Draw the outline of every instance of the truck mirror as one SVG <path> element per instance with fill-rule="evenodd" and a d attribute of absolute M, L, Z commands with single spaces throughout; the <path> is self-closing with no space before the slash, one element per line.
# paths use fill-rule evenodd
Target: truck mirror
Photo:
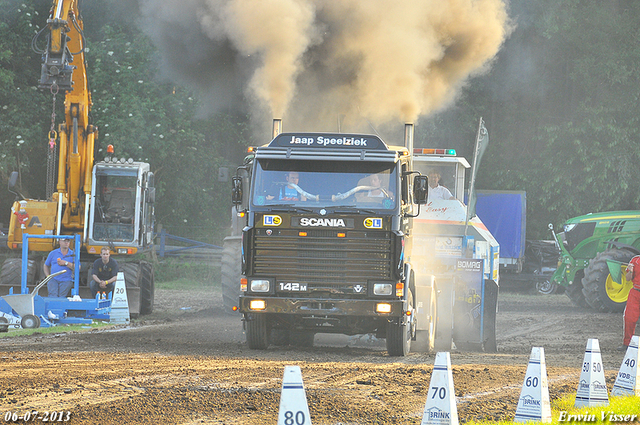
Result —
<path fill-rule="evenodd" d="M 149 187 L 148 190 L 147 203 L 151 204 L 155 203 L 156 193 L 156 188 L 154 187 Z"/>
<path fill-rule="evenodd" d="M 8 181 L 8 187 L 10 191 L 14 188 L 17 183 L 18 176 L 18 172 L 17 171 L 13 171 L 10 176 L 9 180 Z"/>
<path fill-rule="evenodd" d="M 232 202 L 234 206 L 240 205 L 242 203 L 243 195 L 243 188 L 242 177 L 235 175 L 237 176 L 232 177 Z"/>
<path fill-rule="evenodd" d="M 428 192 L 428 176 L 419 175 L 414 177 L 413 188 L 413 193 L 414 201 L 419 204 L 424 204 L 427 202 Z"/>

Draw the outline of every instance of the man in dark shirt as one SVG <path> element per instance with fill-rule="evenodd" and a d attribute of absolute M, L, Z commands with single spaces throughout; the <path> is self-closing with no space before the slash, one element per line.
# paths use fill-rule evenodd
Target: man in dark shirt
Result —
<path fill-rule="evenodd" d="M 109 248 L 103 247 L 101 250 L 101 258 L 96 260 L 93 265 L 92 274 L 92 280 L 90 283 L 90 288 L 94 299 L 98 292 L 104 293 L 107 298 L 109 292 L 113 291 L 118 272 L 118 264 L 115 259 L 110 259 L 110 253 Z"/>

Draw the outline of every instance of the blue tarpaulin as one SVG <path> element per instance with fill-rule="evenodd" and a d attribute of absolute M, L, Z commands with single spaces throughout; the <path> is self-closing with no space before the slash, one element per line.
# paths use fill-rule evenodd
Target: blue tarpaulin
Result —
<path fill-rule="evenodd" d="M 526 225 L 526 192 L 522 191 L 477 191 L 476 213 L 499 243 L 500 247 L 500 258 L 523 258 L 525 253 Z"/>

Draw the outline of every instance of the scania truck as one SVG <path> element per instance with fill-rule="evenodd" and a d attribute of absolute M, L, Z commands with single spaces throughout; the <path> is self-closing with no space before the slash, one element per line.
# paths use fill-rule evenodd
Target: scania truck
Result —
<path fill-rule="evenodd" d="M 275 120 L 272 142 L 253 150 L 232 180 L 234 208 L 242 218 L 240 295 L 235 308 L 242 313 L 247 342 L 251 349 L 266 349 L 270 344 L 312 346 L 315 333 L 370 334 L 385 339 L 389 356 L 404 356 L 410 352 L 412 341 L 420 343 L 422 349 L 433 349 L 436 339 L 437 313 L 437 284 L 435 274 L 417 275 L 416 270 L 425 268 L 412 263 L 414 220 L 427 207 L 428 177 L 413 168 L 413 125 L 405 124 L 405 146 L 391 146 L 375 135 L 331 133 L 282 133 L 280 120 Z M 444 335 L 451 349 L 453 321 L 443 321 Z M 443 304 L 451 318 L 454 290 L 446 291 L 451 302 Z M 464 175 L 463 170 L 459 190 L 462 194 Z M 483 268 L 483 261 L 472 266 Z"/>

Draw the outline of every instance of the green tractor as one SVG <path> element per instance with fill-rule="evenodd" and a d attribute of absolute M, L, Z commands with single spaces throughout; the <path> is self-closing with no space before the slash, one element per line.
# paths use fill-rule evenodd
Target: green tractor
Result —
<path fill-rule="evenodd" d="M 632 282 L 625 279 L 626 266 L 631 258 L 640 254 L 640 211 L 615 211 L 589 214 L 569 219 L 563 226 L 563 232 L 555 234 L 553 226 L 549 225 L 560 252 L 560 257 L 557 269 L 552 278 L 552 282 L 565 287 L 565 292 L 574 304 L 583 307 L 590 307 L 599 312 L 620 312 L 624 310 Z"/>

